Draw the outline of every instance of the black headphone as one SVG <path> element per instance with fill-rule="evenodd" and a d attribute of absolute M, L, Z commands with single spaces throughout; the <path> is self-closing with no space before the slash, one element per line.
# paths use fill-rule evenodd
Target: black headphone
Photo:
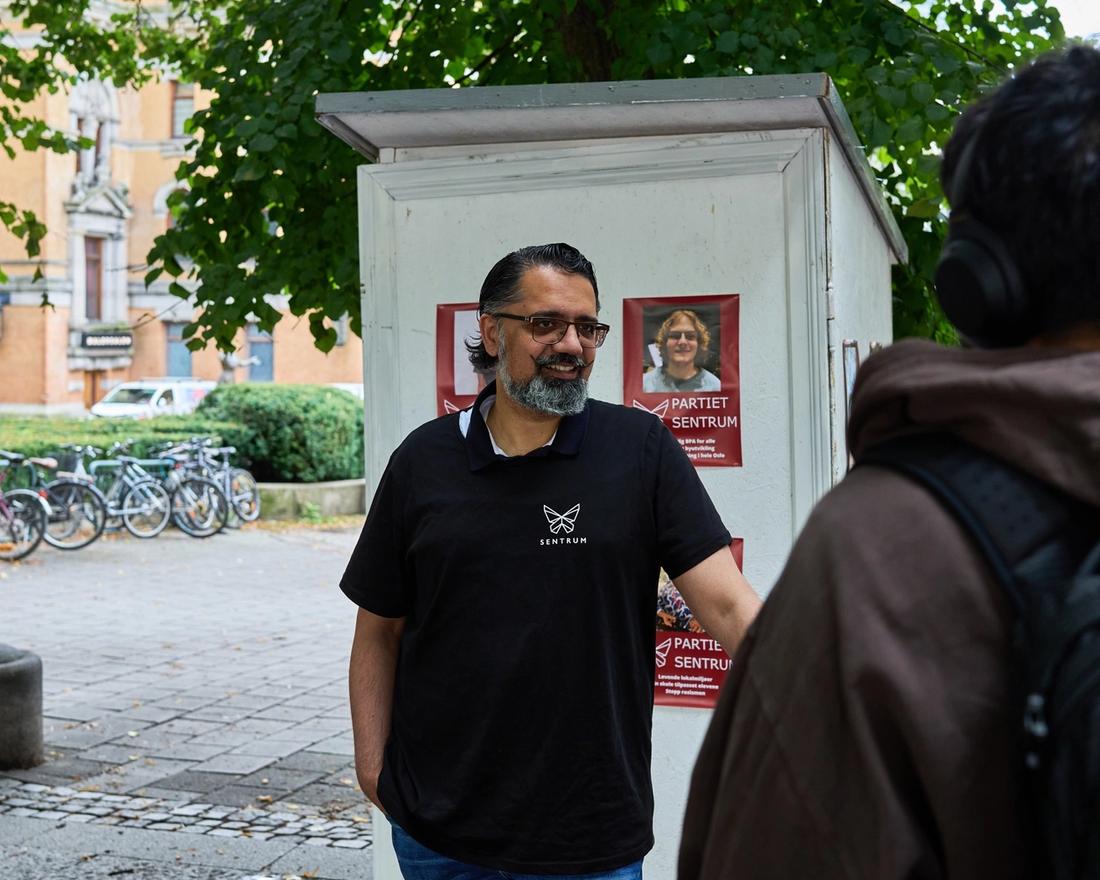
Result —
<path fill-rule="evenodd" d="M 947 317 L 963 336 L 981 347 L 993 348 L 1020 345 L 1036 334 L 1032 306 L 1021 274 L 1008 248 L 995 232 L 969 214 L 967 203 L 969 184 L 976 158 L 977 149 L 986 125 L 984 119 L 964 147 L 948 193 L 953 214 L 935 274 L 935 287 L 938 299 Z"/>

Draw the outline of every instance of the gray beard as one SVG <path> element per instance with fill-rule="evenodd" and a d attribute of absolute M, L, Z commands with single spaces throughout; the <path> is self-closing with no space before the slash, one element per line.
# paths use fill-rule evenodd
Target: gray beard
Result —
<path fill-rule="evenodd" d="M 570 380 L 547 379 L 539 372 L 525 382 L 520 382 L 512 378 L 507 369 L 503 333 L 500 339 L 496 377 L 512 400 L 526 408 L 538 412 L 560 416 L 576 415 L 583 411 L 587 402 L 587 380 L 582 377 Z M 542 366 L 554 360 L 556 356 L 552 356 L 536 359 L 536 364 Z"/>

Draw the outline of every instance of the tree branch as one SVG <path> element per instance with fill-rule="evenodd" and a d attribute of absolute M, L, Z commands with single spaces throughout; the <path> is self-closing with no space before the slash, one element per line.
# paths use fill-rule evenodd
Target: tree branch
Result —
<path fill-rule="evenodd" d="M 506 42 L 494 49 L 475 66 L 460 78 L 456 80 L 456 85 L 461 85 L 471 80 L 496 59 L 503 52 L 515 43 L 523 31 L 523 24 L 517 24 L 516 28 Z"/>

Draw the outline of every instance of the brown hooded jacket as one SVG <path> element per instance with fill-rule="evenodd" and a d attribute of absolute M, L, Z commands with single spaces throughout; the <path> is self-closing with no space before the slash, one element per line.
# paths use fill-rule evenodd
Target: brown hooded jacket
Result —
<path fill-rule="evenodd" d="M 967 538 L 927 492 L 896 473 L 867 467 L 853 472 L 817 506 L 793 550 L 786 567 L 737 655 L 693 774 L 680 856 L 679 880 L 809 880 L 813 878 L 1012 880 L 1026 876 L 1019 749 L 1021 728 L 1010 674 L 1009 607 Z M 882 440 L 912 432 L 949 431 L 1094 505 L 1100 506 L 1100 354 L 1033 348 L 992 351 L 950 349 L 908 340 L 871 357 L 858 374 L 848 444 L 855 457 Z"/>

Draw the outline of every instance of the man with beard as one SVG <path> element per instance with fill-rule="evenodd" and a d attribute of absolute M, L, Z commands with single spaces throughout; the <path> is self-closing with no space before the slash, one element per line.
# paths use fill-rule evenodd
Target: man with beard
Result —
<path fill-rule="evenodd" d="M 340 588 L 360 607 L 349 674 L 357 773 L 363 790 L 390 818 L 398 861 L 407 880 L 498 878 L 501 871 L 531 875 L 640 878 L 642 857 L 652 847 L 653 796 L 649 773 L 654 657 L 654 590 L 661 567 L 668 572 L 710 634 L 732 653 L 759 604 L 728 550 L 730 538 L 685 454 L 660 420 L 646 413 L 587 399 L 587 380 L 610 327 L 598 321 L 598 289 L 591 263 L 568 244 L 519 249 L 500 260 L 487 275 L 480 294 L 479 339 L 467 343 L 475 368 L 496 367 L 497 376 L 469 410 L 437 419 L 412 432 L 391 457 Z"/>

